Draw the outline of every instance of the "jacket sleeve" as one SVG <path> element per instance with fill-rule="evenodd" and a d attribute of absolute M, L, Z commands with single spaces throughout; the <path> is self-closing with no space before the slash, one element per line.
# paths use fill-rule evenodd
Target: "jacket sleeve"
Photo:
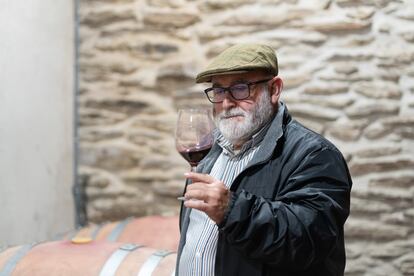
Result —
<path fill-rule="evenodd" d="M 266 199 L 243 190 L 232 195 L 232 199 L 225 219 L 219 226 L 219 230 L 228 243 L 248 258 L 257 260 L 272 265 L 306 268 L 324 259 L 343 237 L 343 226 L 349 213 L 351 181 L 346 164 L 341 154 L 336 150 L 325 148 L 314 151 L 307 155 L 291 173 L 286 182 L 277 184 L 283 187 L 275 199 Z"/>

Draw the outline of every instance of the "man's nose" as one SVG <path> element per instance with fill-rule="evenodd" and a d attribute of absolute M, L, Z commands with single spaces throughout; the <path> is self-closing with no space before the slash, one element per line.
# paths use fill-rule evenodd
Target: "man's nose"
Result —
<path fill-rule="evenodd" d="M 226 94 L 225 92 L 225 96 L 223 100 L 222 105 L 223 109 L 228 109 L 233 108 L 236 104 L 236 103 L 235 99 L 231 96 L 229 91 L 228 90 Z"/>

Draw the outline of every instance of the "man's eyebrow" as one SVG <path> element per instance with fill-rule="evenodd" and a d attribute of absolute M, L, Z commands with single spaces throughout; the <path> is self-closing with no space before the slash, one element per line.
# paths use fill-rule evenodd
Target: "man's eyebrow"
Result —
<path fill-rule="evenodd" d="M 244 79 L 238 79 L 234 80 L 233 82 L 231 82 L 230 86 L 242 83 L 247 83 L 248 81 Z M 218 83 L 214 83 L 213 82 L 212 87 L 224 87 Z"/>

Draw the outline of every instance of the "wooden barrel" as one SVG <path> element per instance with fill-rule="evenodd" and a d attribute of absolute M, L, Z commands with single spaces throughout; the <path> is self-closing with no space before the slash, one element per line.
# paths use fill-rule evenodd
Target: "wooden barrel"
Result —
<path fill-rule="evenodd" d="M 175 251 L 177 250 L 180 236 L 177 216 L 166 217 L 162 216 L 146 216 L 148 217 L 133 218 L 129 218 L 122 221 L 93 225 L 73 231 L 65 236 L 63 239 L 69 240 L 73 238 L 89 238 L 93 240 L 102 241 L 104 240 L 114 242 L 126 242 L 143 244 L 149 247 L 166 249 Z"/>
<path fill-rule="evenodd" d="M 0 253 L 0 276 L 32 275 L 41 276 L 59 275 L 63 276 L 84 275 L 104 276 L 121 275 L 148 276 L 152 275 L 157 276 L 169 276 L 174 275 L 176 257 L 176 253 L 170 251 L 160 250 L 139 246 L 141 245 L 114 242 L 96 241 L 85 242 L 85 240 L 73 240 L 76 242 L 66 241 L 55 241 L 14 247 L 7 249 Z"/>

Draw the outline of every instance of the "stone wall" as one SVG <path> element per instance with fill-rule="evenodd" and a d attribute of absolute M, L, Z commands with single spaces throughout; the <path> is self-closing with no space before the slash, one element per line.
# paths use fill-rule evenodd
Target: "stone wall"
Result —
<path fill-rule="evenodd" d="M 177 109 L 189 105 L 210 106 L 201 91 L 205 86 L 193 84 L 195 75 L 212 56 L 231 45 L 242 42 L 261 42 L 269 44 L 276 49 L 280 64 L 280 74 L 285 82 L 283 99 L 296 119 L 333 141 L 346 156 L 354 180 L 351 215 L 346 226 L 347 250 L 348 261 L 346 275 L 414 275 L 414 65 L 414 3 L 410 1 L 362 0 L 82 0 L 80 8 L 80 126 L 80 180 L 86 187 L 88 199 L 87 212 L 90 221 L 114 220 L 133 215 L 177 213 L 179 207 L 175 198 L 183 188 L 183 173 L 189 167 L 175 151 L 173 136 Z"/>

